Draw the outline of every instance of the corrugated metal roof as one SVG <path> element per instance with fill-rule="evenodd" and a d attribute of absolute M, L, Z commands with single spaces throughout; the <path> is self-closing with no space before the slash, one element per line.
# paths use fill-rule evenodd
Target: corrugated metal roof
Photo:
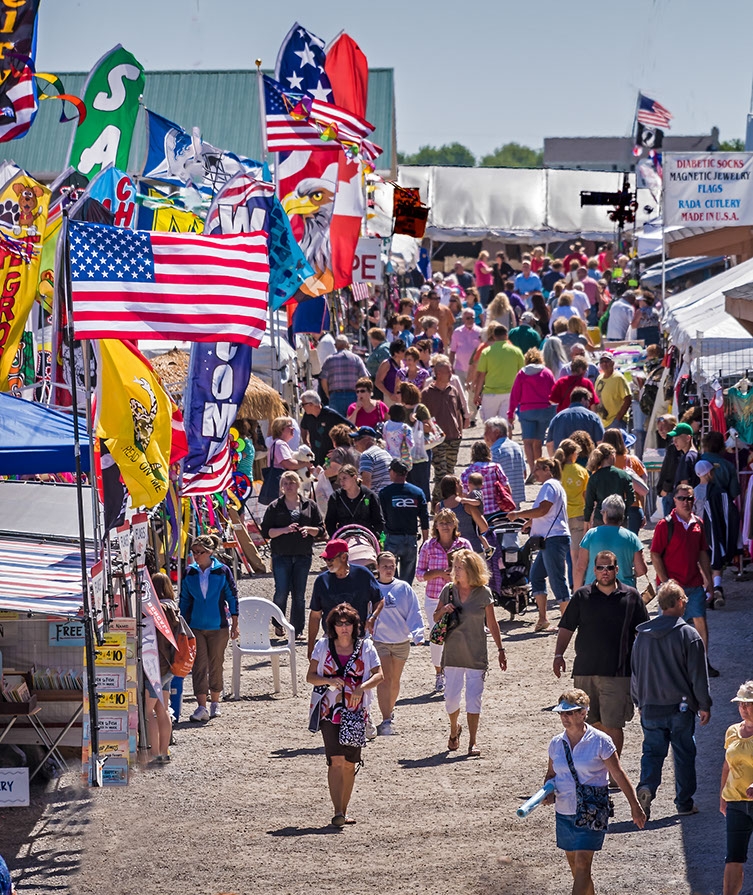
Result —
<path fill-rule="evenodd" d="M 259 160 L 263 151 L 256 71 L 231 71 L 175 71 L 147 72 L 143 105 L 189 130 L 195 126 L 199 127 L 203 138 L 217 147 Z M 54 101 L 43 101 L 31 130 L 24 138 L 5 144 L 4 155 L 41 180 L 49 180 L 60 172 L 66 164 L 74 123 L 59 124 L 60 104 Z M 384 152 L 377 162 L 379 171 L 392 171 L 396 156 L 394 89 L 394 73 L 392 69 L 371 69 L 369 73 L 369 98 L 366 117 L 376 128 L 371 140 L 383 147 Z M 140 114 L 134 135 L 129 168 L 132 173 L 139 173 L 145 157 L 146 143 L 144 116 Z M 61 73 L 66 92 L 80 96 L 87 73 Z"/>

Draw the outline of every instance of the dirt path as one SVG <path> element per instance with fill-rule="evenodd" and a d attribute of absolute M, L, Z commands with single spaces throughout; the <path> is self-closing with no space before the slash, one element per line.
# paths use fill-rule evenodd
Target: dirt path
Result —
<path fill-rule="evenodd" d="M 479 738 L 484 753 L 478 760 L 464 757 L 465 736 L 458 757 L 447 758 L 448 724 L 441 699 L 432 693 L 434 678 L 426 646 L 412 648 L 394 721 L 400 736 L 379 738 L 367 747 L 350 808 L 359 823 L 338 833 L 327 826 L 331 816 L 321 739 L 306 730 L 309 690 L 304 681 L 306 662 L 302 646 L 298 655 L 299 697 L 292 699 L 287 664 L 282 668 L 282 694 L 273 696 L 270 667 L 250 660 L 243 663 L 242 701 L 223 705 L 223 717 L 204 726 L 181 723 L 170 766 L 136 771 L 127 789 L 82 790 L 75 774 L 35 791 L 31 808 L 0 811 L 0 849 L 14 873 L 20 895 L 55 892 L 82 895 L 161 895 L 165 892 L 301 895 L 344 889 L 354 893 L 563 893 L 571 891 L 565 856 L 555 848 L 553 809 L 542 808 L 523 821 L 514 816 L 520 801 L 539 787 L 545 769 L 548 742 L 560 725 L 549 709 L 563 688 L 551 672 L 553 637 L 533 634 L 534 613 L 529 612 L 512 622 L 501 621 L 510 665 L 507 674 L 492 666 L 487 682 Z M 698 731 L 699 815 L 680 819 L 674 814 L 671 761 L 645 832 L 634 829 L 624 797 L 616 796 L 616 815 L 602 853 L 594 861 L 597 893 L 720 893 L 724 856 L 724 821 L 717 809 L 724 731 L 738 716 L 729 702 L 740 682 L 750 676 L 751 634 L 747 602 L 750 586 L 727 573 L 727 608 L 709 615 L 712 659 L 723 675 L 711 684 L 715 704 L 710 727 Z M 636 783 L 642 737 L 636 719 L 627 728 L 624 764 Z M 272 596 L 271 578 L 243 579 L 242 594 Z M 460 460 L 468 462 L 469 439 L 465 440 Z M 230 684 L 230 654 L 228 650 L 225 688 Z M 195 705 L 187 698 L 184 719 Z"/>

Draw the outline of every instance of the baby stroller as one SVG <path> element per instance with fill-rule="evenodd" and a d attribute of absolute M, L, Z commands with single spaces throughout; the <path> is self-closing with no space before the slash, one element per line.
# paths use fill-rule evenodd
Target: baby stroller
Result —
<path fill-rule="evenodd" d="M 378 540 L 370 530 L 362 526 L 351 524 L 339 528 L 331 537 L 343 539 L 348 543 L 348 554 L 349 562 L 355 565 L 364 566 L 376 574 L 377 564 L 377 557 L 381 549 Z"/>
<path fill-rule="evenodd" d="M 528 540 L 521 549 L 519 535 L 524 523 L 523 521 L 508 521 L 506 512 L 498 512 L 488 515 L 489 530 L 486 536 L 495 549 L 488 561 L 491 576 L 490 585 L 496 604 L 509 611 L 512 618 L 526 610 L 530 596 L 530 583 L 531 551 Z"/>

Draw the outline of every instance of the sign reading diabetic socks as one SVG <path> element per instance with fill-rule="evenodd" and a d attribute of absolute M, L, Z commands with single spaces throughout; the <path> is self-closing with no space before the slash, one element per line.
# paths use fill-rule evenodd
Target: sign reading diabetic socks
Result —
<path fill-rule="evenodd" d="M 664 190 L 664 225 L 702 225 L 716 227 L 753 225 L 753 153 L 739 152 L 711 152 L 707 153 L 665 153 L 663 158 Z"/>

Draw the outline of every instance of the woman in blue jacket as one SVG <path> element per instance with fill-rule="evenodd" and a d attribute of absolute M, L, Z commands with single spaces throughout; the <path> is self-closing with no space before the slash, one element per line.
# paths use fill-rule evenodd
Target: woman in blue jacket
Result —
<path fill-rule="evenodd" d="M 192 672 L 193 688 L 199 706 L 190 717 L 190 721 L 203 722 L 221 715 L 219 703 L 223 689 L 223 668 L 224 654 L 230 637 L 238 638 L 238 605 L 236 585 L 230 570 L 215 558 L 216 542 L 210 535 L 200 535 L 193 540 L 191 550 L 194 561 L 188 567 L 182 584 L 180 598 L 180 611 L 196 637 L 196 656 Z M 211 695 L 211 709 L 207 709 L 207 694 Z M 228 631 L 228 610 L 233 623 Z"/>

